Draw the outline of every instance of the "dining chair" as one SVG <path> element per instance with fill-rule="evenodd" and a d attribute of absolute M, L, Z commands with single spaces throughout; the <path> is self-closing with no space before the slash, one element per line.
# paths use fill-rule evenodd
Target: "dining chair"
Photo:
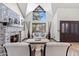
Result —
<path fill-rule="evenodd" d="M 8 56 L 31 56 L 31 47 L 29 43 L 19 42 L 17 43 L 6 43 L 3 45 L 5 48 L 6 52 Z"/>
<path fill-rule="evenodd" d="M 46 45 L 44 47 L 44 56 L 67 56 L 69 48 L 70 48 L 71 44 L 70 43 L 58 42 L 48 42 L 50 43 L 46 43 Z"/>

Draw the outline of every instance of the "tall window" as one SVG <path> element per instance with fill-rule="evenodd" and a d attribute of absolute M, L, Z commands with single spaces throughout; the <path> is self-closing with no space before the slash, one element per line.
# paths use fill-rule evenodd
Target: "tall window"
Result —
<path fill-rule="evenodd" d="M 46 28 L 46 23 L 45 25 L 46 19 L 46 12 L 40 5 L 36 8 L 35 9 L 33 12 L 33 22 L 35 23 L 32 23 L 32 32 L 45 32 Z"/>

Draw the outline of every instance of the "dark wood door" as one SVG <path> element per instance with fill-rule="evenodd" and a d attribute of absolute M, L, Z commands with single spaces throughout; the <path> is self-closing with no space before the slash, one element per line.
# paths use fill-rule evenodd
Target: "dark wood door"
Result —
<path fill-rule="evenodd" d="M 60 41 L 63 42 L 79 42 L 79 21 L 60 21 Z"/>

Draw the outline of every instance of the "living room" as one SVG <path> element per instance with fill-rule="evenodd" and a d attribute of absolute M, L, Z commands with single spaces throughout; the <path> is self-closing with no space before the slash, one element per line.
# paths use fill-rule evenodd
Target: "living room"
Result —
<path fill-rule="evenodd" d="M 79 31 L 79 3 L 0 3 L 0 56 L 79 56 L 79 42 L 78 44 L 79 40 L 79 33 L 78 35 Z"/>

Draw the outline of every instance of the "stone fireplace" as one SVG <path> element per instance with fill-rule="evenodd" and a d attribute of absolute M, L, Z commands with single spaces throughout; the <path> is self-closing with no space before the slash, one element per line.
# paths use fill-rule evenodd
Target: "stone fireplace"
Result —
<path fill-rule="evenodd" d="M 22 31 L 20 27 L 6 27 L 5 32 L 5 43 L 9 43 L 16 42 L 21 42 L 21 31 Z"/>

